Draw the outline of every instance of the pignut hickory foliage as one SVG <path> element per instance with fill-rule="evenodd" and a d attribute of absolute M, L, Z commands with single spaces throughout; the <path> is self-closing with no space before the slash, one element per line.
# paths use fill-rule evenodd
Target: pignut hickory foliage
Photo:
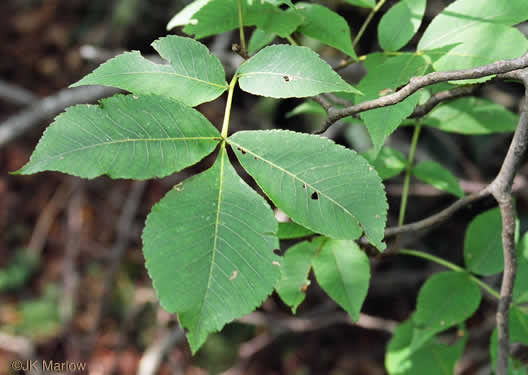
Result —
<path fill-rule="evenodd" d="M 227 138 L 228 116 L 221 133 L 202 115 L 190 106 L 214 99 L 228 88 L 230 101 L 237 81 L 243 90 L 258 95 L 277 97 L 301 97 L 336 91 L 359 93 L 309 48 L 284 45 L 267 47 L 240 65 L 230 86 L 225 83 L 224 71 L 216 57 L 210 55 L 205 46 L 194 40 L 176 36 L 169 36 L 152 43 L 161 55 L 169 61 L 169 65 L 153 64 L 136 52 L 126 52 L 103 64 L 76 84 L 100 84 L 118 87 L 133 93 L 103 100 L 97 105 L 76 105 L 57 117 L 44 134 L 30 160 L 18 173 L 25 174 L 53 170 L 88 178 L 106 174 L 114 178 L 146 179 L 166 176 L 196 163 L 219 147 L 213 167 L 177 185 L 154 207 L 147 220 L 143 236 L 146 265 L 161 303 L 166 310 L 177 313 L 193 352 L 201 346 L 209 333 L 220 330 L 225 324 L 254 310 L 273 290 L 280 278 L 281 258 L 273 252 L 279 245 L 277 236 L 278 226 L 270 205 L 238 176 L 227 156 L 227 147 L 231 147 L 241 164 L 274 203 L 296 221 L 312 231 L 339 240 L 355 240 L 364 233 L 372 244 L 382 250 L 387 207 L 383 185 L 375 170 L 359 155 L 322 137 L 288 131 L 241 131 Z M 354 305 L 356 319 L 366 291 L 367 282 Z M 346 242 L 337 242 L 341 252 L 356 245 Z"/>
<path fill-rule="evenodd" d="M 321 288 L 357 321 L 370 283 L 370 263 L 357 240 L 383 251 L 388 206 L 382 181 L 404 173 L 407 181 L 412 176 L 458 197 L 465 197 L 455 174 L 435 160 L 414 165 L 412 157 L 422 126 L 469 136 L 514 132 L 520 117 L 484 98 L 454 97 L 415 119 L 412 113 L 436 94 L 449 92 L 465 81 L 445 82 L 426 87 L 390 105 L 354 112 L 368 131 L 374 147 L 361 155 L 324 137 L 283 130 L 229 132 L 229 115 L 237 86 L 246 93 L 273 98 L 306 98 L 331 92 L 335 95 L 317 97 L 319 104 L 308 100 L 290 113 L 336 114 L 343 99 L 357 105 L 392 94 L 413 78 L 433 72 L 475 67 L 502 59 L 519 57 L 528 50 L 528 41 L 515 25 L 528 19 L 528 1 L 481 0 L 477 7 L 474 0 L 454 0 L 425 27 L 415 49 L 407 48 L 421 26 L 427 4 L 425 0 L 400 0 L 390 7 L 377 26 L 379 46 L 384 50 L 357 58 L 354 48 L 363 31 L 352 40 L 347 20 L 324 5 L 278 0 L 194 0 L 169 22 L 168 29 L 182 26 L 184 33 L 200 38 L 239 28 L 242 55 L 247 57 L 227 83 L 222 63 L 200 41 L 178 36 L 166 36 L 151 44 L 167 64 L 153 63 L 136 51 L 126 52 L 106 62 L 72 86 L 97 84 L 118 87 L 131 93 L 104 99 L 97 105 L 77 105 L 69 108 L 48 127 L 27 164 L 16 173 L 25 174 L 53 170 L 91 179 L 104 174 L 114 178 L 146 179 L 170 175 L 196 163 L 212 153 L 216 159 L 208 169 L 176 185 L 151 209 L 142 237 L 146 265 L 162 307 L 177 314 L 194 354 L 210 334 L 258 307 L 275 290 L 294 313 L 304 299 L 311 270 Z M 450 373 L 464 349 L 466 338 L 451 346 L 437 342 L 436 336 L 451 327 L 462 325 L 480 305 L 482 287 L 495 298 L 499 295 L 476 276 L 502 272 L 505 262 L 495 245 L 502 234 L 497 211 L 477 216 L 468 228 L 464 248 L 465 268 L 420 251 L 401 249 L 399 253 L 427 258 L 451 269 L 430 278 L 419 292 L 416 312 L 397 328 L 388 347 L 386 366 L 390 374 Z M 304 35 L 341 52 L 349 62 L 361 60 L 368 73 L 354 88 L 313 50 L 298 45 L 292 36 Z M 527 302 L 528 238 L 525 233 L 518 245 L 520 275 L 513 289 L 513 304 Z M 415 127 L 409 158 L 383 143 L 402 124 Z M 193 107 L 217 98 L 228 91 L 223 124 L 213 124 Z M 371 8 L 371 16 L 382 8 L 384 0 L 345 0 L 351 6 Z M 256 193 L 237 173 L 232 162 L 247 171 L 269 200 Z M 510 318 L 516 328 L 528 321 L 526 311 L 516 306 Z M 280 239 L 306 238 L 279 256 Z M 289 216 L 290 223 L 277 223 L 270 202 Z M 246 55 L 244 26 L 255 26 Z M 519 328 L 511 339 L 528 343 L 528 334 Z M 277 36 L 288 40 L 291 44 L 269 45 Z M 496 340 L 492 338 L 491 355 L 495 356 Z M 483 82 L 493 77 L 487 76 L 470 82 Z M 481 227 L 487 233 L 484 247 Z"/>

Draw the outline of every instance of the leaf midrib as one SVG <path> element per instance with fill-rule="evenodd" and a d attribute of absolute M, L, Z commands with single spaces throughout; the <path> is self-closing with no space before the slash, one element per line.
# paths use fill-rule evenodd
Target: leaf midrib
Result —
<path fill-rule="evenodd" d="M 181 74 L 175 72 L 155 71 L 137 71 L 135 72 L 127 72 L 113 73 L 99 74 L 97 80 L 102 79 L 106 77 L 118 76 L 127 75 L 138 75 L 145 74 L 143 75 L 155 74 L 159 74 L 174 75 L 181 78 L 192 80 L 208 85 L 215 87 L 224 89 L 224 90 L 228 88 L 228 84 L 222 85 L 213 82 L 207 81 L 194 77 Z"/>
<path fill-rule="evenodd" d="M 131 138 L 116 140 L 100 143 L 93 144 L 56 154 L 52 157 L 40 160 L 39 163 L 43 163 L 58 159 L 63 156 L 78 152 L 81 152 L 93 148 L 116 144 L 131 142 L 151 142 L 174 141 L 204 140 L 213 140 L 217 141 L 221 140 L 221 137 L 172 137 L 168 138 Z"/>

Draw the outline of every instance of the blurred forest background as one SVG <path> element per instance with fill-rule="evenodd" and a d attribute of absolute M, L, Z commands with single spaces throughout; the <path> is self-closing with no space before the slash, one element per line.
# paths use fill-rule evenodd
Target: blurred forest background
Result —
<path fill-rule="evenodd" d="M 86 362 L 89 374 L 285 374 L 384 375 L 384 352 L 396 323 L 407 319 L 415 307 L 417 292 L 425 279 L 441 267 L 416 259 L 396 256 L 372 260 L 372 282 L 360 321 L 355 325 L 313 282 L 295 318 L 274 294 L 256 312 L 228 326 L 220 333 L 211 335 L 204 347 L 193 358 L 175 317 L 160 309 L 144 266 L 140 237 L 146 215 L 173 185 L 210 165 L 209 159 L 167 178 L 141 182 L 100 178 L 91 181 L 50 172 L 29 176 L 8 175 L 26 163 L 45 127 L 69 104 L 90 102 L 116 91 L 106 88 L 81 88 L 67 92 L 63 90 L 102 62 L 124 50 L 139 50 L 145 55 L 155 54 L 149 43 L 167 34 L 165 27 L 170 18 L 186 4 L 185 0 L 3 0 L 0 4 L 0 118 L 0 374 L 16 374 L 9 366 L 14 359 L 73 361 Z M 417 152 L 417 160 L 437 160 L 456 174 L 466 192 L 475 192 L 495 175 L 506 152 L 512 134 L 468 137 L 447 134 L 425 127 Z M 280 101 L 235 94 L 231 130 L 246 129 L 284 128 L 309 132 L 322 124 L 322 117 L 285 117 L 301 100 Z M 406 245 L 461 263 L 464 232 L 473 216 L 495 205 L 492 197 L 464 209 L 438 228 L 402 239 Z M 457 368 L 457 374 L 490 374 L 488 339 L 495 324 L 496 301 L 485 299 L 468 326 L 469 344 Z M 407 221 L 419 220 L 449 205 L 456 198 L 415 181 L 411 190 Z M 517 112 L 522 93 L 521 86 L 493 82 L 477 92 Z M 361 152 L 369 145 L 364 128 L 344 123 L 335 125 L 326 135 Z M 239 41 L 237 32 L 203 40 L 223 61 L 229 76 L 241 59 L 231 52 L 231 44 Z M 528 228 L 528 164 L 523 166 L 514 187 L 522 234 Z M 369 11 L 336 0 L 325 3 L 348 19 L 351 29 L 356 33 Z M 357 51 L 359 56 L 377 50 L 376 21 L 396 1 L 388 1 L 368 29 Z M 391 208 L 389 226 L 394 224 L 401 193 L 401 176 L 386 182 Z M 197 108 L 214 124 L 220 127 L 226 96 Z M 407 154 L 411 132 L 403 127 L 390 138 L 390 145 Z M 450 1 L 428 1 L 425 25 Z M 357 82 L 363 73 L 361 66 L 352 65 L 342 72 L 349 82 Z M 304 40 L 317 50 L 335 66 L 343 56 Z M 492 276 L 485 281 L 497 288 L 501 279 Z M 449 331 L 444 340 L 455 340 L 456 332 Z M 282 242 L 283 250 L 294 243 Z"/>

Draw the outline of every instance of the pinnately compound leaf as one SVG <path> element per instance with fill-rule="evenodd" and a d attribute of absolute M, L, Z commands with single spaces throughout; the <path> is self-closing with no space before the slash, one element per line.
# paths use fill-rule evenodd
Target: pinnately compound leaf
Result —
<path fill-rule="evenodd" d="M 78 105 L 70 107 L 49 126 L 40 140 L 28 163 L 16 173 L 23 174 L 30 174 L 48 170 L 62 172 L 85 178 L 93 178 L 106 174 L 113 178 L 149 179 L 155 177 L 163 177 L 196 163 L 213 151 L 220 140 L 220 133 L 201 113 L 175 100 L 151 95 L 147 96 L 118 95 L 102 100 L 99 105 Z"/>
<path fill-rule="evenodd" d="M 210 169 L 183 182 L 172 190 L 154 207 L 148 217 L 143 234 L 144 254 L 148 271 L 161 304 L 167 311 L 178 314 L 179 322 L 187 330 L 187 338 L 194 354 L 204 342 L 209 333 L 220 330 L 225 324 L 254 310 L 272 291 L 280 276 L 280 258 L 272 251 L 278 248 L 278 240 L 274 235 L 277 225 L 273 212 L 263 198 L 242 181 L 228 161 L 226 150 L 222 147 L 217 161 Z"/>
<path fill-rule="evenodd" d="M 138 51 L 126 52 L 106 62 L 72 86 L 101 84 L 101 85 L 117 87 L 131 92 L 135 94 L 154 94 L 177 99 L 190 106 L 195 106 L 215 99 L 225 91 L 228 86 L 225 80 L 225 73 L 222 65 L 217 57 L 210 54 L 206 46 L 192 39 L 171 35 L 157 40 L 151 44 L 165 60 L 169 61 L 170 65 L 156 64 L 142 57 Z"/>
<path fill-rule="evenodd" d="M 386 247 L 383 241 L 387 210 L 387 204 L 385 194 L 381 180 L 375 170 L 357 153 L 334 143 L 327 138 L 288 131 L 276 130 L 272 131 L 242 131 L 233 135 L 228 140 L 241 164 L 276 205 L 296 222 L 313 231 L 335 239 L 356 239 L 364 232 L 369 241 L 381 251 Z"/>
<path fill-rule="evenodd" d="M 361 93 L 356 89 L 346 82 L 323 60 L 310 48 L 285 45 L 273 45 L 263 49 L 241 65 L 238 70 L 240 89 L 253 94 L 277 98 L 298 97 L 306 97 L 328 92 L 344 92 Z"/>

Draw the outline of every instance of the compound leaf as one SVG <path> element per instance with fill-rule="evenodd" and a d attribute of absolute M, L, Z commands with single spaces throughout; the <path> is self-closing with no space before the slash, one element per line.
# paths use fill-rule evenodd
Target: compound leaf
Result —
<path fill-rule="evenodd" d="M 306 3 L 296 3 L 297 13 L 303 17 L 304 21 L 299 27 L 297 31 L 310 37 L 318 40 L 330 46 L 337 48 L 352 58 L 357 59 L 357 56 L 352 45 L 349 26 L 346 20 L 337 13 L 322 5 Z"/>
<path fill-rule="evenodd" d="M 433 64 L 435 70 L 440 71 L 463 69 L 491 63 L 499 60 L 513 58 L 520 56 L 528 50 L 528 41 L 521 32 L 511 26 L 528 19 L 528 3 L 524 0 L 516 0 L 505 2 L 501 0 L 487 0 L 480 2 L 477 9 L 473 0 L 459 0 L 452 3 L 434 18 L 424 33 L 418 45 L 418 50 L 429 50 L 452 44 L 459 44 Z"/>
<path fill-rule="evenodd" d="M 326 92 L 335 92 L 339 91 L 361 93 L 341 78 L 335 71 L 311 49 L 304 47 L 284 45 L 267 46 L 241 65 L 238 70 L 240 89 L 253 94 L 277 98 L 298 97 L 307 97 Z"/>
<path fill-rule="evenodd" d="M 467 97 L 454 100 L 446 104 L 441 105 L 426 116 L 424 121 L 424 125 L 434 127 L 443 131 L 464 134 L 470 134 L 477 135 L 510 132 L 514 131 L 519 121 L 519 116 L 511 112 L 502 106 L 486 99 L 474 97 Z"/>
<path fill-rule="evenodd" d="M 272 252 L 278 248 L 278 241 L 274 235 L 277 225 L 273 212 L 263 198 L 242 181 L 228 161 L 226 150 L 223 146 L 217 161 L 210 169 L 178 185 L 154 206 L 147 219 L 143 234 L 144 254 L 148 271 L 161 304 L 167 311 L 178 314 L 181 325 L 188 330 L 187 335 L 192 351 L 196 352 L 211 332 L 220 330 L 226 323 L 252 311 L 271 293 L 280 276 L 280 258 Z"/>
<path fill-rule="evenodd" d="M 447 169 L 440 164 L 434 161 L 424 161 L 415 166 L 412 171 L 413 175 L 424 182 L 444 191 L 448 192 L 458 197 L 463 197 L 464 193 L 456 177 Z"/>
<path fill-rule="evenodd" d="M 363 231 L 372 244 L 380 249 L 384 248 L 383 240 L 387 209 L 387 203 L 381 180 L 373 168 L 357 153 L 334 143 L 330 140 L 323 137 L 280 130 L 272 131 L 245 131 L 236 133 L 228 140 L 242 165 L 277 206 L 296 222 L 313 231 L 337 239 L 357 239 Z"/>
<path fill-rule="evenodd" d="M 320 286 L 327 292 L 327 294 L 349 313 L 353 321 L 358 321 L 361 308 L 368 291 L 370 276 L 370 264 L 367 256 L 358 246 L 354 241 L 323 239 L 322 247 L 319 253 L 314 257 L 313 262 L 314 273 Z"/>
<path fill-rule="evenodd" d="M 81 177 L 92 178 L 105 174 L 113 178 L 122 178 L 145 179 L 156 177 L 163 177 L 196 163 L 213 151 L 220 139 L 219 131 L 199 112 L 175 100 L 153 95 L 136 97 L 131 95 L 117 95 L 110 98 L 102 100 L 99 105 L 78 105 L 70 107 L 55 119 L 45 132 L 27 164 L 15 173 L 30 174 L 47 170 L 64 172 Z"/>
<path fill-rule="evenodd" d="M 277 292 L 284 303 L 291 307 L 293 313 L 295 314 L 298 307 L 305 299 L 305 291 L 309 284 L 308 275 L 312 265 L 312 259 L 317 252 L 321 249 L 324 239 L 318 238 L 311 241 L 304 241 L 293 246 L 288 249 L 282 259 L 281 264 L 281 278 L 276 288 Z"/>
<path fill-rule="evenodd" d="M 405 46 L 419 29 L 426 7 L 426 0 L 401 0 L 386 12 L 381 19 L 378 25 L 378 37 L 381 48 L 387 51 L 396 51 Z"/>
<path fill-rule="evenodd" d="M 193 106 L 216 99 L 227 89 L 224 69 L 218 58 L 210 54 L 206 46 L 192 39 L 172 35 L 157 40 L 151 44 L 165 60 L 169 61 L 171 65 L 163 65 L 154 63 L 142 57 L 138 51 L 126 52 L 104 63 L 95 70 L 76 83 L 72 87 L 98 84 L 116 87 L 138 94 L 155 94 L 177 99 L 188 105 Z"/>

